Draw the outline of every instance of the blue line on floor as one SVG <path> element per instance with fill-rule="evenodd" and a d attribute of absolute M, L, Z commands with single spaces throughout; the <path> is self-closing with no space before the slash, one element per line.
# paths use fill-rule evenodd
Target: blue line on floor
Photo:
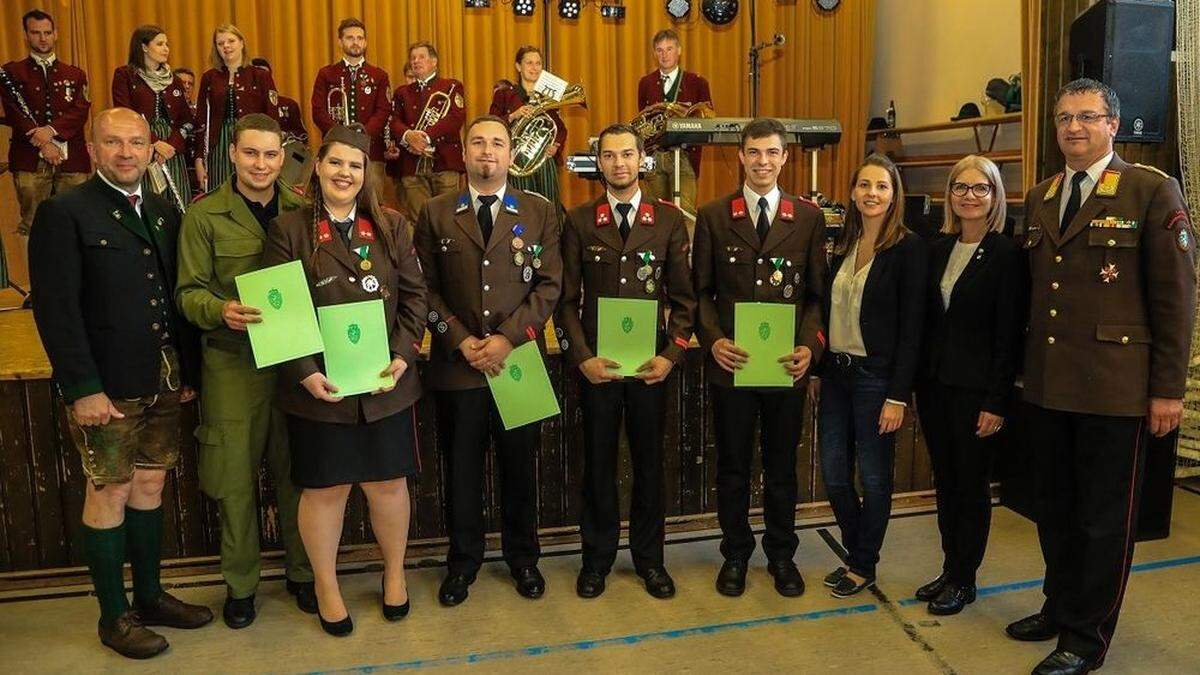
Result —
<path fill-rule="evenodd" d="M 578 641 L 548 645 L 540 645 L 514 649 L 405 661 L 387 664 L 361 666 L 334 672 L 351 672 L 368 673 L 380 670 L 392 670 L 415 669 L 479 663 L 480 662 L 576 651 L 585 651 L 608 646 L 626 646 L 654 640 L 668 640 L 747 629 L 767 625 L 777 625 L 873 612 L 879 608 L 875 603 L 848 607 L 766 617 L 741 621 L 643 633 L 617 637 Z"/>

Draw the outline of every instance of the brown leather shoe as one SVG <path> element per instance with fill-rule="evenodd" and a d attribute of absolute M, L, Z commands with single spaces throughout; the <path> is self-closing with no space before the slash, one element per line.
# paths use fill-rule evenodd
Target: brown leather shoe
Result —
<path fill-rule="evenodd" d="M 102 643 L 125 657 L 136 659 L 147 659 L 165 651 L 169 645 L 164 637 L 144 627 L 139 621 L 136 613 L 131 609 L 122 614 L 111 626 L 105 626 L 102 622 L 98 626 L 98 633 Z"/>
<path fill-rule="evenodd" d="M 199 628 L 213 621 L 213 613 L 208 607 L 185 603 L 164 591 L 153 606 L 139 606 L 135 604 L 135 610 L 142 625 L 147 626 L 165 626 L 174 628 L 189 629 Z"/>

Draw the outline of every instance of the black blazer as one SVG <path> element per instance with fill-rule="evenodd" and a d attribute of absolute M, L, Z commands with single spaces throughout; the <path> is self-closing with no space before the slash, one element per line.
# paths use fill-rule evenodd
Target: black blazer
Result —
<path fill-rule="evenodd" d="M 953 288 L 948 309 L 943 307 L 941 280 L 958 237 L 952 236 L 941 237 L 930 246 L 926 323 L 921 376 L 923 380 L 985 392 L 983 410 L 1004 416 L 1019 364 L 1028 286 L 1025 259 L 1019 246 L 1007 235 L 990 231 L 981 242 Z"/>
<path fill-rule="evenodd" d="M 176 279 L 176 245 L 180 222 L 179 212 L 157 196 L 143 190 L 143 220 L 122 194 L 94 175 L 88 181 L 40 203 L 31 230 L 29 253 L 34 317 L 53 370 L 53 378 L 67 402 L 103 391 L 110 397 L 132 398 L 156 394 L 159 390 L 163 320 L 164 312 L 171 330 L 168 339 L 179 351 L 182 383 L 195 387 L 198 373 L 198 347 L 195 330 L 176 311 L 173 299 Z M 156 262 L 156 248 L 164 269 Z"/>
<path fill-rule="evenodd" d="M 926 279 L 928 271 L 928 246 L 916 233 L 906 232 L 900 242 L 885 250 L 876 253 L 864 288 L 860 316 L 860 328 L 867 353 L 868 365 L 887 373 L 889 380 L 886 398 L 903 402 L 910 401 L 915 376 L 918 367 L 926 298 Z M 822 303 L 826 327 L 831 325 L 831 297 L 834 279 L 845 257 L 835 254 L 828 269 L 827 290 Z"/>

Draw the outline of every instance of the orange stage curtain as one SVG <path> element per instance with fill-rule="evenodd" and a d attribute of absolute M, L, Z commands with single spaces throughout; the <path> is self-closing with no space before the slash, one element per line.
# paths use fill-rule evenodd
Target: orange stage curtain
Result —
<path fill-rule="evenodd" d="M 5 0 L 0 8 L 0 59 L 18 59 L 26 54 L 20 15 L 37 6 L 55 15 L 60 35 L 59 55 L 87 71 L 94 111 L 108 107 L 112 71 L 126 60 L 129 34 L 140 24 L 155 23 L 166 29 L 172 49 L 171 65 L 190 67 L 199 74 L 208 67 L 211 31 L 218 23 L 233 22 L 246 34 L 249 55 L 270 59 L 280 92 L 298 100 L 311 128 L 308 100 L 316 70 L 338 57 L 334 28 L 341 17 L 358 16 L 368 25 L 368 59 L 386 69 L 396 84 L 411 41 L 429 39 L 440 51 L 440 72 L 464 81 L 470 115 L 486 113 L 495 81 L 514 77 L 512 59 L 519 45 L 543 43 L 544 13 L 550 12 L 548 65 L 559 77 L 585 85 L 589 108 L 563 112 L 569 130 L 568 151 L 583 150 L 589 137 L 614 120 L 629 121 L 636 113 L 636 81 L 654 67 L 650 37 L 659 29 L 673 26 L 683 35 L 683 68 L 703 74 L 711 84 L 718 116 L 746 117 L 750 110 L 747 53 L 751 43 L 748 3 L 744 2 L 735 22 L 719 28 L 702 19 L 697 5 L 688 20 L 673 24 L 659 0 L 631 0 L 622 24 L 601 19 L 596 5 L 589 4 L 578 22 L 558 19 L 555 2 L 539 2 L 535 17 L 513 17 L 511 5 L 495 0 L 489 9 L 467 9 L 457 0 L 134 0 Z M 844 201 L 851 173 L 863 154 L 874 44 L 874 1 L 847 0 L 833 13 L 818 12 L 811 2 L 758 2 L 758 40 L 764 41 L 777 32 L 787 35 L 786 47 L 763 51 L 761 113 L 778 117 L 837 118 L 845 129 L 842 143 L 819 154 L 819 189 Z M 701 202 L 731 191 L 740 179 L 735 148 L 706 149 L 700 189 Z M 806 194 L 809 182 L 808 158 L 795 151 L 782 182 L 787 189 Z M 568 207 L 588 198 L 598 187 L 562 172 L 563 200 Z"/>

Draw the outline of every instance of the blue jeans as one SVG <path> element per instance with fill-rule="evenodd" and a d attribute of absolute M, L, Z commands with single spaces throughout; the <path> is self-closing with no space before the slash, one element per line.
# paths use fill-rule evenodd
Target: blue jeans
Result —
<path fill-rule="evenodd" d="M 823 481 L 842 536 L 842 543 L 848 553 L 847 565 L 853 573 L 873 579 L 889 518 L 893 487 L 894 433 L 879 435 L 879 418 L 886 396 L 888 377 L 858 366 L 841 367 L 832 366 L 822 375 L 818 412 L 818 442 Z M 861 501 L 855 486 L 854 474 L 856 465 L 863 490 Z"/>

